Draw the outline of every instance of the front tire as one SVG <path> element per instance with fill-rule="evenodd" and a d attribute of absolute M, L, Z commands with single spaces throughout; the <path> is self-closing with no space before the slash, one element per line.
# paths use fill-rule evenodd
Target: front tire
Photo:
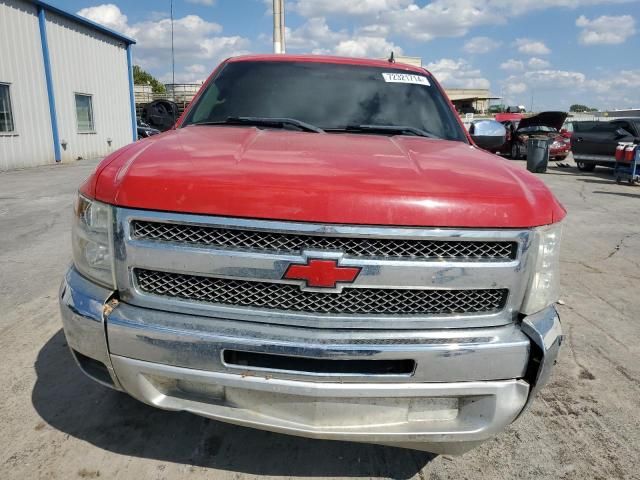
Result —
<path fill-rule="evenodd" d="M 577 168 L 582 171 L 590 172 L 594 170 L 596 166 L 595 163 L 582 161 L 576 161 Z"/>

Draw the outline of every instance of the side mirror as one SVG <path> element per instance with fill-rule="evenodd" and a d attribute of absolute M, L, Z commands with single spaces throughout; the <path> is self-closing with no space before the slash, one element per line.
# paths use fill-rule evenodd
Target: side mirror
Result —
<path fill-rule="evenodd" d="M 485 150 L 492 151 L 496 151 L 505 143 L 506 135 L 506 128 L 500 123 L 493 120 L 479 120 L 472 123 L 469 128 L 469 132 L 476 145 Z"/>

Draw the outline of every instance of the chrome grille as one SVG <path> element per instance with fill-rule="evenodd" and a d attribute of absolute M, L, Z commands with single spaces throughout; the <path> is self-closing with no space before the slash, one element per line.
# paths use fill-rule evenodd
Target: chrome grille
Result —
<path fill-rule="evenodd" d="M 369 238 L 365 237 L 349 238 L 253 230 L 221 228 L 222 227 L 135 220 L 131 226 L 132 236 L 138 239 L 211 246 L 222 248 L 282 252 L 300 252 L 304 249 L 333 250 L 342 252 L 346 255 L 356 257 L 403 258 L 419 259 L 461 259 L 484 260 L 504 260 L 515 259 L 517 254 L 517 243 L 512 241 L 476 241 Z"/>
<path fill-rule="evenodd" d="M 421 315 L 487 313 L 497 312 L 504 307 L 508 293 L 508 289 L 438 290 L 348 288 L 339 293 L 322 293 L 303 291 L 296 285 L 253 281 L 226 279 L 139 269 L 135 269 L 134 273 L 138 287 L 141 291 L 149 294 L 214 304 L 296 312 L 354 315 Z"/>

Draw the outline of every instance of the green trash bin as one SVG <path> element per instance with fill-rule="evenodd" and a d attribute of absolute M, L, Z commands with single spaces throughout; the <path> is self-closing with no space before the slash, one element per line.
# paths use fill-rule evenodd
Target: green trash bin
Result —
<path fill-rule="evenodd" d="M 544 173 L 547 169 L 549 158 L 549 152 L 550 142 L 548 138 L 529 138 L 527 142 L 527 170 L 534 173 Z"/>

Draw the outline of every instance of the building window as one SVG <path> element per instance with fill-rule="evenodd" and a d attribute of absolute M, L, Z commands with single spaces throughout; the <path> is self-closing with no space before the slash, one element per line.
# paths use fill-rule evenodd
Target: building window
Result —
<path fill-rule="evenodd" d="M 0 83 L 0 133 L 9 133 L 15 131 L 10 93 L 10 85 Z"/>
<path fill-rule="evenodd" d="M 77 126 L 78 132 L 83 133 L 90 132 L 94 132 L 94 123 L 92 103 L 92 95 L 82 94 L 75 93 L 75 99 Z"/>

